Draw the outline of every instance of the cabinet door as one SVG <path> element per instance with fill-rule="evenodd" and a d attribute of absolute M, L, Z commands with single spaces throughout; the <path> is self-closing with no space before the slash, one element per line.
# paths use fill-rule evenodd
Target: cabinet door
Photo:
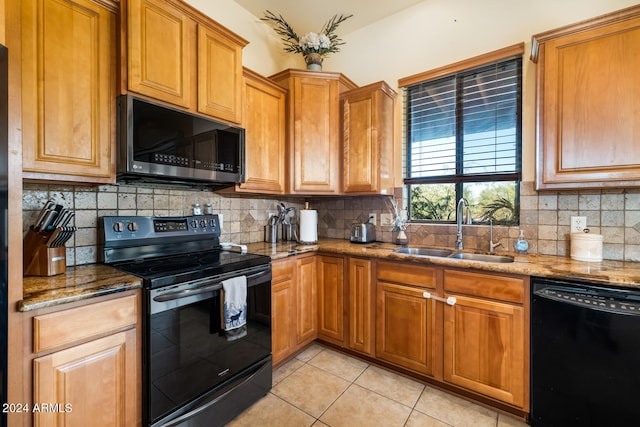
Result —
<path fill-rule="evenodd" d="M 245 135 L 246 143 L 245 153 L 246 181 L 237 187 L 235 191 L 242 191 L 262 193 L 283 194 L 285 187 L 285 111 L 286 91 L 263 78 L 255 73 L 245 70 L 243 125 L 246 131 Z"/>
<path fill-rule="evenodd" d="M 195 68 L 194 56 L 195 44 L 195 23 L 185 13 L 163 0 L 127 0 L 128 74 L 128 86 L 129 90 L 186 108 L 192 108 L 191 88 L 194 80 Z"/>
<path fill-rule="evenodd" d="M 374 310 L 374 284 L 372 283 L 371 270 L 372 262 L 367 259 L 351 258 L 349 261 L 349 295 L 348 300 L 349 336 L 348 347 L 353 350 L 369 355 L 373 355 Z"/>
<path fill-rule="evenodd" d="M 296 309 L 296 324 L 297 330 L 296 337 L 298 345 L 303 345 L 314 340 L 317 336 L 317 307 L 316 284 L 316 256 L 310 256 L 298 260 L 296 287 L 296 296 L 297 300 Z"/>
<path fill-rule="evenodd" d="M 293 140 L 291 141 L 293 150 L 292 193 L 318 193 L 322 194 L 339 192 L 339 178 L 341 173 L 340 160 L 339 127 L 339 102 L 338 81 L 334 80 L 318 78 L 296 77 L 294 83 L 293 98 Z"/>
<path fill-rule="evenodd" d="M 23 169 L 27 178 L 50 178 L 88 182 L 112 182 L 115 178 L 114 160 L 115 126 L 115 99 L 116 7 L 107 10 L 107 2 L 52 0 L 26 0 L 21 2 L 22 48 L 22 94 Z"/>
<path fill-rule="evenodd" d="M 455 295 L 457 302 L 454 306 L 445 305 L 444 324 L 444 380 L 448 382 L 519 407 L 525 406 L 526 368 L 524 357 L 524 312 L 523 307 L 496 301 Z"/>
<path fill-rule="evenodd" d="M 274 365 L 285 359 L 295 351 L 296 342 L 296 330 L 295 326 L 296 316 L 296 294 L 295 281 L 296 263 L 291 260 L 273 262 L 272 285 L 272 355 Z"/>
<path fill-rule="evenodd" d="M 613 13 L 607 26 L 605 20 L 595 18 L 593 28 L 583 24 L 565 30 L 557 34 L 534 36 L 534 40 L 540 38 L 538 73 L 539 104 L 538 109 L 538 164 L 537 185 L 539 189 L 554 188 L 604 187 L 631 185 L 637 186 L 640 179 L 640 152 L 637 147 L 640 118 L 640 81 L 637 76 L 640 65 L 640 56 L 629 53 L 640 50 L 640 8 L 630 9 L 629 16 Z"/>
<path fill-rule="evenodd" d="M 136 330 L 131 329 L 48 355 L 34 360 L 34 403 L 60 404 L 59 408 L 50 412 L 44 410 L 34 411 L 34 426 L 101 426 L 108 427 L 119 426 L 126 427 L 136 425 L 137 421 L 136 407 L 137 403 L 136 354 Z"/>
<path fill-rule="evenodd" d="M 343 179 L 343 192 L 348 193 L 375 194 L 393 194 L 393 121 L 395 92 L 385 82 L 381 82 L 343 93 L 343 164 L 344 168 Z"/>
<path fill-rule="evenodd" d="M 198 112 L 210 115 L 229 122 L 240 123 L 242 111 L 242 47 L 212 28 L 198 24 Z"/>
<path fill-rule="evenodd" d="M 378 281 L 377 286 L 376 343 L 376 357 L 417 372 L 429 375 L 434 375 L 435 346 L 435 308 L 433 300 L 424 298 L 423 293 L 426 289 Z"/>
<path fill-rule="evenodd" d="M 317 276 L 318 302 L 318 337 L 338 345 L 343 345 L 344 341 L 344 282 L 343 277 L 344 273 L 343 266 L 344 262 L 342 257 L 320 256 L 316 258 L 318 263 Z"/>

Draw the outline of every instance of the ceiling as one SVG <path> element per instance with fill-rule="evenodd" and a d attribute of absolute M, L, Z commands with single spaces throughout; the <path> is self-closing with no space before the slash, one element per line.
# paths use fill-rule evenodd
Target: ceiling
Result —
<path fill-rule="evenodd" d="M 285 20 L 294 30 L 299 35 L 303 35 L 310 31 L 319 32 L 327 21 L 335 14 L 353 15 L 353 17 L 342 23 L 336 32 L 340 36 L 355 31 L 376 21 L 403 10 L 423 1 L 419 0 L 329 0 L 316 1 L 285 0 L 234 0 L 241 6 L 257 17 L 262 18 L 266 9 L 277 15 L 282 15 Z"/>

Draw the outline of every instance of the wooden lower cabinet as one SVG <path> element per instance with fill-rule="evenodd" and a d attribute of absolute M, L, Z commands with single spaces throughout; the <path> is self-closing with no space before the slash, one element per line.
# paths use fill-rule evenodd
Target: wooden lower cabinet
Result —
<path fill-rule="evenodd" d="M 437 375 L 436 364 L 436 325 L 435 306 L 432 300 L 423 297 L 425 291 L 434 292 L 436 281 L 435 268 L 388 262 L 378 262 L 376 290 L 377 300 L 375 357 L 422 374 L 433 376 Z"/>
<path fill-rule="evenodd" d="M 528 280 L 520 277 L 508 277 L 468 272 L 444 270 L 445 297 L 456 297 L 455 306 L 444 305 L 444 381 L 501 401 L 514 406 L 528 410 L 528 357 L 526 312 L 524 304 L 524 293 L 528 286 Z"/>
<path fill-rule="evenodd" d="M 34 359 L 34 403 L 42 406 L 41 410 L 34 412 L 34 426 L 80 426 L 85 425 L 109 427 L 136 425 L 136 329 L 130 329 L 42 357 Z M 44 405 L 60 405 L 54 409 L 45 409 Z"/>
<path fill-rule="evenodd" d="M 313 254 L 272 261 L 272 350 L 273 364 L 277 365 L 317 338 L 317 307 L 316 274 L 316 256 Z"/>
<path fill-rule="evenodd" d="M 298 345 L 303 346 L 317 338 L 317 304 L 316 275 L 317 270 L 316 255 L 298 258 L 297 265 L 296 296 L 297 300 L 296 325 L 296 337 Z"/>
<path fill-rule="evenodd" d="M 372 280 L 372 261 L 367 259 L 357 258 L 349 258 L 348 287 L 348 322 L 349 328 L 347 345 L 349 349 L 362 353 L 369 356 L 373 356 L 374 352 L 375 310 L 375 289 Z"/>
<path fill-rule="evenodd" d="M 274 364 L 282 362 L 316 338 L 411 372 L 467 394 L 472 393 L 484 402 L 505 404 L 519 412 L 529 412 L 529 301 L 529 277 L 423 265 L 405 262 L 374 260 L 366 258 L 306 254 L 273 262 L 272 301 L 273 354 Z"/>
<path fill-rule="evenodd" d="M 296 348 L 296 329 L 295 325 L 296 315 L 296 259 L 286 259 L 272 262 L 272 356 L 274 365 L 279 363 L 295 352 Z"/>
<path fill-rule="evenodd" d="M 344 285 L 344 260 L 342 256 L 328 256 L 322 255 L 317 257 L 318 322 L 318 338 L 340 346 L 344 345 L 344 294 L 345 290 Z"/>
<path fill-rule="evenodd" d="M 140 355 L 138 339 L 139 308 L 140 304 L 139 293 L 59 311 L 37 313 L 33 318 L 33 345 L 34 349 L 33 370 L 33 426 L 132 426 L 140 424 Z"/>

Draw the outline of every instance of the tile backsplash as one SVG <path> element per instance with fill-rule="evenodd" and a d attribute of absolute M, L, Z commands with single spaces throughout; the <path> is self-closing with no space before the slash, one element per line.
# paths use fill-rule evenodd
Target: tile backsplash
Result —
<path fill-rule="evenodd" d="M 301 199 L 278 199 L 267 197 L 224 195 L 212 192 L 135 186 L 113 185 L 98 186 L 54 185 L 25 183 L 23 190 L 23 227 L 25 232 L 34 221 L 45 202 L 51 200 L 75 212 L 74 224 L 78 229 L 73 238 L 67 242 L 67 266 L 98 262 L 99 218 L 103 216 L 125 215 L 152 216 L 174 216 L 191 215 L 193 205 L 198 202 L 202 208 L 207 203 L 211 203 L 214 213 L 223 214 L 223 226 L 220 240 L 243 244 L 264 241 L 264 227 L 270 215 L 278 212 L 277 205 L 281 203 L 298 208 L 304 205 Z"/>
<path fill-rule="evenodd" d="M 518 238 L 520 229 L 524 230 L 524 234 L 530 245 L 528 253 L 549 255 L 570 256 L 570 228 L 571 216 L 585 216 L 590 233 L 603 234 L 603 259 L 615 260 L 640 261 L 640 189 L 585 190 L 579 191 L 536 191 L 533 182 L 523 182 L 520 189 L 521 223 L 518 227 L 495 226 L 493 240 L 502 243 L 495 252 L 514 252 L 514 244 Z M 369 213 L 376 213 L 379 219 L 381 213 L 392 213 L 389 196 L 370 197 L 355 197 L 335 199 L 319 199 L 314 202 L 319 208 L 319 224 L 318 235 L 322 237 L 348 238 L 350 223 L 367 220 Z M 428 224 L 409 224 L 406 232 L 410 244 L 426 246 L 455 247 L 456 231 L 455 224 L 438 225 Z M 464 246 L 466 250 L 489 251 L 489 227 L 485 225 L 464 225 Z M 389 226 L 383 227 L 377 225 L 376 230 L 376 239 L 387 242 L 393 242 L 395 237 Z M 396 189 L 396 198 L 400 200 L 401 189 Z"/>
<path fill-rule="evenodd" d="M 311 200 L 311 209 L 318 209 L 318 237 L 348 239 L 351 223 L 367 221 L 369 213 L 383 214 L 392 212 L 390 196 L 291 198 L 263 197 L 247 195 L 221 194 L 212 192 L 133 186 L 105 185 L 100 187 L 25 183 L 23 197 L 23 224 L 25 233 L 47 200 L 51 200 L 75 211 L 76 236 L 67 243 L 67 265 L 76 265 L 98 262 L 98 217 L 109 215 L 145 215 L 170 216 L 191 215 L 193 204 L 211 204 L 215 213 L 223 214 L 224 222 L 221 240 L 243 244 L 264 241 L 264 227 L 270 214 L 276 214 L 279 202 L 300 209 L 306 200 Z M 496 252 L 512 252 L 521 228 L 530 244 L 529 253 L 568 256 L 570 247 L 569 234 L 571 216 L 585 216 L 591 233 L 603 234 L 603 258 L 613 260 L 640 261 L 640 189 L 536 192 L 532 181 L 521 184 L 521 225 L 517 227 L 494 226 L 494 241 L 503 243 Z M 455 225 L 409 224 L 406 231 L 410 244 L 427 246 L 454 247 L 456 231 Z M 490 227 L 482 225 L 464 225 L 464 245 L 467 250 L 488 251 Z M 393 242 L 395 237 L 390 226 L 377 225 L 376 232 L 378 241 Z M 397 189 L 397 196 L 401 195 L 401 189 Z"/>

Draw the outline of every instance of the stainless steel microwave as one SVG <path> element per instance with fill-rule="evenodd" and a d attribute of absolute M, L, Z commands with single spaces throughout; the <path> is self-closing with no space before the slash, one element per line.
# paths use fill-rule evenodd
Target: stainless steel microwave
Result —
<path fill-rule="evenodd" d="M 118 128 L 117 181 L 122 182 L 145 182 L 165 184 L 185 184 L 197 187 L 218 187 L 231 186 L 245 181 L 245 130 L 241 128 L 175 109 L 130 95 L 120 95 L 118 99 L 117 120 Z"/>

